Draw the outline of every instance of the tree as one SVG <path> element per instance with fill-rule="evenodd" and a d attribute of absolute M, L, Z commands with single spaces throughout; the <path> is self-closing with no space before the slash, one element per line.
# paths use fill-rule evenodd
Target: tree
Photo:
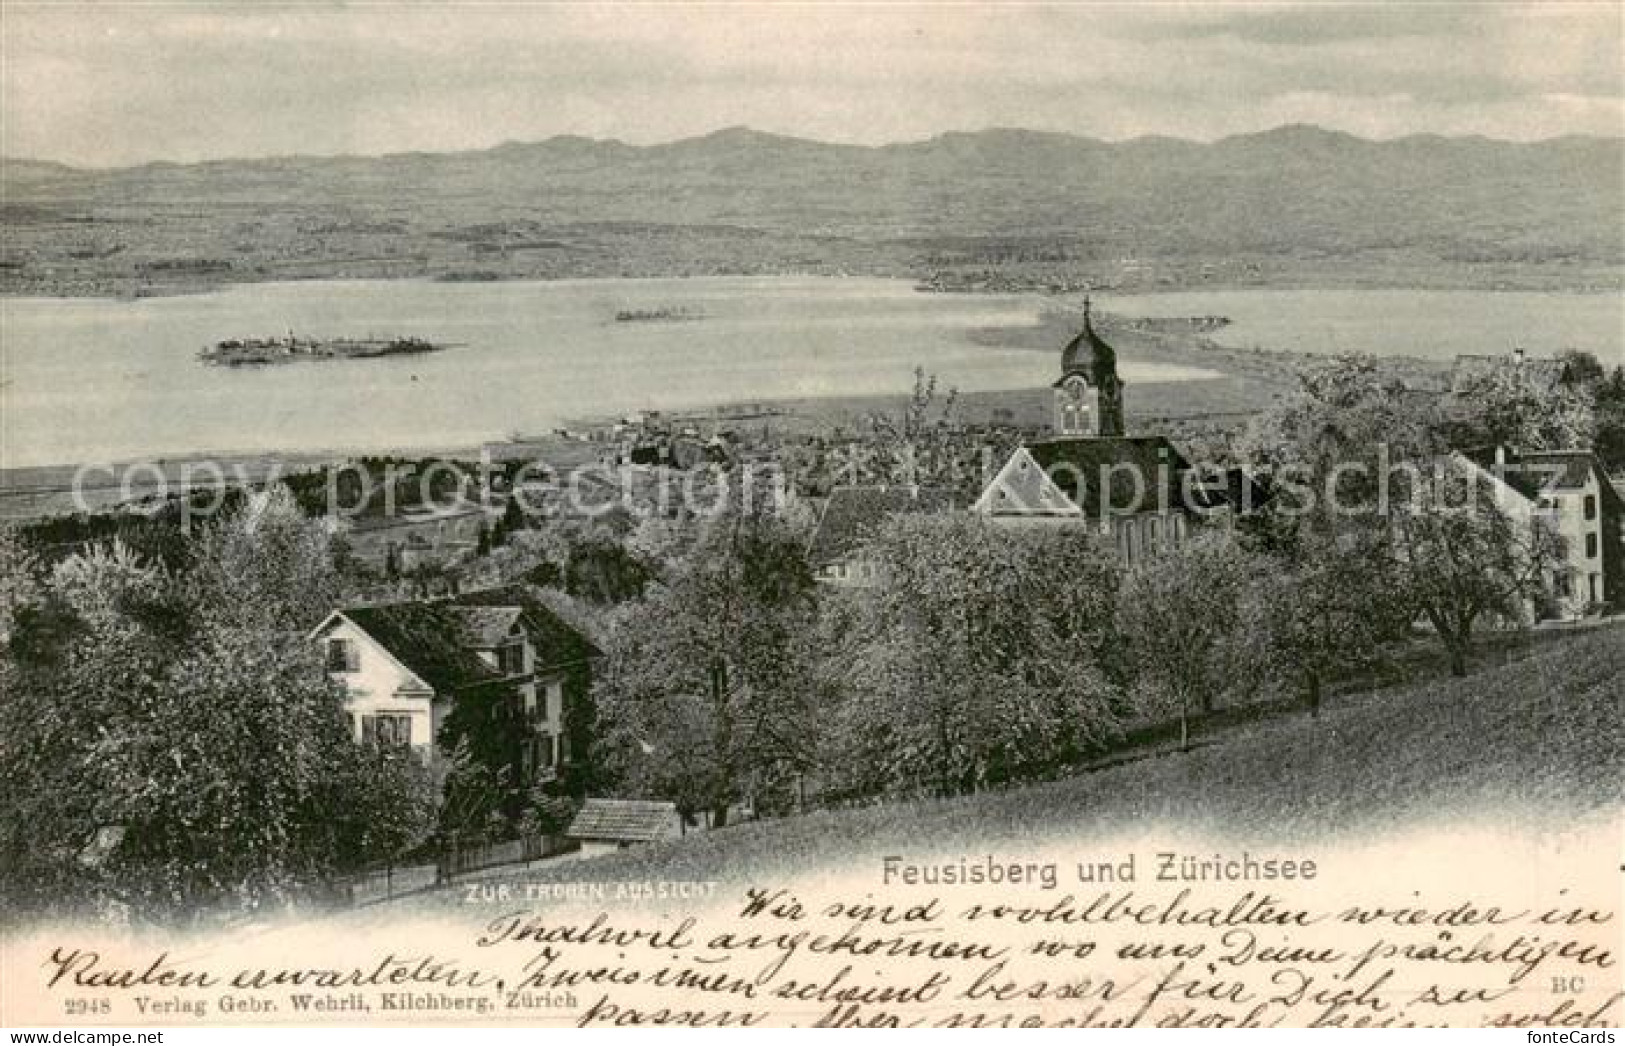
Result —
<path fill-rule="evenodd" d="M 1543 590 L 1542 580 L 1559 556 L 1562 544 L 1547 519 L 1538 514 L 1514 518 L 1497 506 L 1494 490 L 1481 474 L 1443 461 L 1410 495 L 1396 504 L 1390 518 L 1393 529 L 1392 562 L 1401 597 L 1430 623 L 1447 652 L 1451 674 L 1465 676 L 1474 626 L 1488 616 L 1516 622 L 1522 617 L 1524 602 L 1538 597 Z"/>
<path fill-rule="evenodd" d="M 304 887 L 351 867 L 388 856 L 425 831 L 433 806 L 423 782 L 423 767 L 415 760 L 354 743 L 340 688 L 328 680 L 311 645 L 258 631 L 204 629 L 154 689 L 156 702 L 95 748 L 107 797 L 102 816 L 127 829 L 119 860 L 110 870 L 126 897 L 139 898 L 143 910 L 184 912 L 206 902 L 249 908 L 293 898 Z"/>
<path fill-rule="evenodd" d="M 1560 352 L 1558 358 L 1568 370 L 1569 380 L 1586 387 L 1594 387 L 1602 382 L 1606 377 L 1606 371 L 1602 364 L 1592 352 L 1569 348 Z"/>
<path fill-rule="evenodd" d="M 511 754 L 504 752 L 494 755 L 480 751 L 481 738 L 463 733 L 451 742 L 451 749 L 437 764 L 437 792 L 443 797 L 437 827 L 442 845 L 454 846 L 491 839 L 507 829 L 515 801 Z"/>
<path fill-rule="evenodd" d="M 0 525 L 0 646 L 9 640 L 18 609 L 25 607 L 37 599 L 40 589 L 41 567 L 36 556 L 28 549 L 13 525 Z"/>
<path fill-rule="evenodd" d="M 22 611 L 7 655 L 0 752 L 0 837 L 8 902 L 47 908 L 109 896 L 147 916 L 179 919 L 219 905 L 250 909 L 289 900 L 309 885 L 394 852 L 425 830 L 433 805 L 424 768 L 415 758 L 354 743 L 341 686 L 331 681 L 305 633 L 316 608 L 336 587 L 324 530 L 273 500 L 249 504 L 197 536 L 192 565 L 180 576 L 149 564 L 116 542 L 67 558 L 54 569 L 39 600 Z M 89 864 L 78 859 L 90 839 L 106 833 L 117 841 Z"/>
<path fill-rule="evenodd" d="M 1300 679 L 1311 711 L 1319 715 L 1323 683 L 1331 676 L 1375 661 L 1386 642 L 1405 634 L 1411 609 L 1393 573 L 1385 526 L 1350 526 L 1307 530 L 1299 536 L 1294 555 L 1263 556 L 1247 597 L 1260 603 L 1274 668 Z"/>
<path fill-rule="evenodd" d="M 600 714 L 599 753 L 619 779 L 625 793 L 671 797 L 685 813 L 711 810 L 714 824 L 725 824 L 731 808 L 747 795 L 758 798 L 779 788 L 809 765 L 813 720 L 801 655 L 815 607 L 811 574 L 804 557 L 805 539 L 773 519 L 736 508 L 706 522 L 689 554 L 614 626 L 609 642 L 609 667 L 595 694 Z"/>
<path fill-rule="evenodd" d="M 1301 374 L 1299 394 L 1289 403 L 1254 420 L 1242 441 L 1242 456 L 1260 472 L 1273 478 L 1274 495 L 1266 508 L 1266 524 L 1273 530 L 1272 543 L 1290 548 L 1301 526 L 1323 526 L 1334 519 L 1376 510 L 1386 491 L 1386 472 L 1397 464 L 1428 461 L 1445 448 L 1440 436 L 1444 421 L 1433 402 L 1412 395 L 1397 373 L 1373 357 L 1344 354 Z"/>
<path fill-rule="evenodd" d="M 1617 366 L 1607 376 L 1594 385 L 1596 431 L 1594 448 L 1606 471 L 1615 474 L 1625 469 L 1625 366 Z"/>
<path fill-rule="evenodd" d="M 289 490 L 279 486 L 250 496 L 234 511 L 201 529 L 194 538 L 193 566 L 181 580 L 186 585 L 186 598 L 198 615 L 222 628 L 245 628 L 302 635 L 345 600 L 345 582 L 335 567 L 335 540 L 323 521 L 306 518 Z"/>
<path fill-rule="evenodd" d="M 1597 430 L 1593 397 L 1588 385 L 1569 381 L 1552 388 L 1535 380 L 1527 368 L 1506 363 L 1477 375 L 1458 391 L 1458 402 L 1466 408 L 1456 440 L 1459 445 L 1513 446 L 1522 450 L 1552 450 L 1591 446 Z"/>
<path fill-rule="evenodd" d="M 1125 709 L 1101 662 L 1117 587 L 1114 565 L 1094 534 L 1081 528 L 1032 531 L 1002 527 L 971 515 L 897 516 L 881 525 L 867 547 L 878 568 L 876 586 L 853 593 L 843 622 L 830 629 L 832 649 L 826 671 L 843 693 L 827 770 L 853 792 L 929 790 L 944 796 L 1047 772 L 1115 736 Z"/>
<path fill-rule="evenodd" d="M 499 545 L 506 543 L 511 536 L 525 529 L 529 524 L 521 503 L 521 497 L 517 494 L 512 494 L 507 498 L 502 515 L 493 534 L 493 543 Z"/>
<path fill-rule="evenodd" d="M 1243 551 L 1228 534 L 1210 532 L 1138 563 L 1127 572 L 1118 601 L 1116 626 L 1136 674 L 1137 684 L 1157 702 L 1172 708 L 1179 717 L 1181 746 L 1189 745 L 1191 717 L 1198 713 L 1214 712 L 1218 695 L 1225 689 L 1231 640 L 1239 622 L 1238 611 L 1252 567 Z"/>
<path fill-rule="evenodd" d="M 71 910 L 109 897 L 104 885 L 77 858 L 100 829 L 120 829 L 117 811 L 109 810 L 110 767 L 100 755 L 126 735 L 127 727 L 163 700 L 158 685 L 170 645 L 164 631 L 150 626 L 166 616 L 154 611 L 166 598 L 166 577 L 116 541 L 60 561 L 33 600 L 16 607 L 14 629 L 3 660 L 4 684 L 0 689 L 0 890 L 7 908 L 45 913 Z"/>
<path fill-rule="evenodd" d="M 1442 417 L 1432 404 L 1410 394 L 1398 375 L 1371 357 L 1349 356 L 1334 359 L 1304 374 L 1300 394 L 1294 402 L 1257 420 L 1246 437 L 1251 458 L 1275 466 L 1284 480 L 1263 512 L 1240 528 L 1249 548 L 1261 554 L 1243 605 L 1261 612 L 1274 669 L 1301 682 L 1311 709 L 1318 712 L 1322 687 L 1328 676 L 1374 660 L 1386 641 L 1405 633 L 1412 608 L 1403 600 L 1391 567 L 1387 505 L 1410 492 L 1413 470 L 1425 468 L 1441 451 Z"/>

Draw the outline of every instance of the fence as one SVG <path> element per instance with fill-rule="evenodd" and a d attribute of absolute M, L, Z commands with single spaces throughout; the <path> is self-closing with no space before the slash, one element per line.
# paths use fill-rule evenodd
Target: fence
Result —
<path fill-rule="evenodd" d="M 388 865 L 350 877 L 336 884 L 340 901 L 356 906 L 391 900 L 397 897 L 430 889 L 438 883 L 438 867 L 432 864 L 406 866 Z"/>
<path fill-rule="evenodd" d="M 580 843 L 561 836 L 527 836 L 499 843 L 482 843 L 454 846 L 431 863 L 407 865 L 384 864 L 332 883 L 334 898 L 341 904 L 356 906 L 383 902 L 448 884 L 460 875 L 504 865 L 526 863 L 578 850 Z"/>
<path fill-rule="evenodd" d="M 456 845 L 439 857 L 437 868 L 441 881 L 449 882 L 458 875 L 501 865 L 523 863 L 547 858 L 578 849 L 579 843 L 561 836 L 525 836 L 500 843 L 481 843 L 470 846 Z"/>

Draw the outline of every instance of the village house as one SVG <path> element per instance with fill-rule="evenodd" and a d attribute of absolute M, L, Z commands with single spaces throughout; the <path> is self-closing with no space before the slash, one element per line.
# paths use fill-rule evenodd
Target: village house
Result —
<path fill-rule="evenodd" d="M 428 758 L 450 747 L 445 727 L 460 710 L 462 724 L 475 723 L 482 736 L 478 757 L 511 768 L 516 780 L 527 785 L 560 781 L 586 758 L 592 719 L 588 695 L 597 649 L 525 588 L 518 585 L 466 593 L 447 599 L 337 608 L 309 636 L 322 647 L 329 675 L 343 684 L 348 694 L 347 707 L 357 739 L 406 746 Z"/>
<path fill-rule="evenodd" d="M 1229 521 L 1233 514 L 1228 490 L 1254 490 L 1237 476 L 1199 475 L 1166 437 L 1133 437 L 1125 435 L 1124 384 L 1117 371 L 1115 350 L 1095 331 L 1086 301 L 1082 331 L 1063 349 L 1060 378 L 1054 383 L 1054 437 L 1018 446 L 971 508 L 1000 524 L 1089 526 L 1114 543 L 1123 562 L 1129 565 L 1160 549 L 1183 543 L 1194 527 L 1205 521 Z"/>
<path fill-rule="evenodd" d="M 1457 455 L 1484 475 L 1493 477 L 1504 497 L 1500 506 L 1512 518 L 1528 526 L 1548 525 L 1562 541 L 1562 559 L 1549 570 L 1544 580 L 1547 596 L 1546 616 L 1569 620 L 1625 606 L 1625 551 L 1622 547 L 1622 527 L 1625 523 L 1625 504 L 1594 454 L 1586 450 L 1518 451 L 1496 446 Z M 1538 608 L 1531 608 L 1530 617 L 1543 616 Z"/>
<path fill-rule="evenodd" d="M 960 507 L 951 491 L 907 485 L 841 487 L 832 490 L 820 510 L 816 527 L 808 546 L 808 560 L 817 581 L 834 586 L 871 587 L 878 583 L 878 565 L 868 553 L 868 543 L 877 528 L 893 515 L 950 512 Z"/>

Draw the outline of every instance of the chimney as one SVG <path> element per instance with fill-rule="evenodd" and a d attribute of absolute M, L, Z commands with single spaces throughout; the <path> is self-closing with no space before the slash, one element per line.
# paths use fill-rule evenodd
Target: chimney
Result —
<path fill-rule="evenodd" d="M 1522 366 L 1525 361 L 1525 350 L 1520 346 L 1515 346 L 1513 352 L 1513 361 L 1516 366 Z"/>

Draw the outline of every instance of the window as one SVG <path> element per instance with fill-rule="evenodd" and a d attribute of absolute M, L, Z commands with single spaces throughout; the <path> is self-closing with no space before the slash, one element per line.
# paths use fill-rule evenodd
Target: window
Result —
<path fill-rule="evenodd" d="M 498 670 L 505 675 L 515 675 L 524 673 L 524 648 L 522 642 L 503 646 L 497 649 Z"/>
<path fill-rule="evenodd" d="M 350 639 L 337 638 L 327 640 L 327 669 L 331 672 L 356 672 L 359 668 L 359 652 L 356 642 Z"/>
<path fill-rule="evenodd" d="M 1593 495 L 1586 495 L 1584 499 L 1584 519 L 1590 521 L 1596 519 L 1597 508 L 1596 497 Z"/>
<path fill-rule="evenodd" d="M 411 742 L 411 716 L 402 714 L 364 715 L 361 720 L 363 741 L 385 746 L 409 746 Z"/>
<path fill-rule="evenodd" d="M 1148 547 L 1153 549 L 1160 548 L 1162 539 L 1161 524 L 1161 520 L 1153 518 L 1148 521 Z"/>
<path fill-rule="evenodd" d="M 1595 558 L 1598 553 L 1598 536 L 1594 533 L 1589 533 L 1585 535 L 1585 554 L 1587 558 Z"/>
<path fill-rule="evenodd" d="M 555 768 L 556 762 L 556 752 L 553 736 L 548 734 L 542 734 L 532 740 L 532 766 L 539 771 L 549 771 Z"/>
<path fill-rule="evenodd" d="M 1594 573 L 1589 576 L 1590 600 L 1593 604 L 1601 602 L 1601 580 L 1600 575 Z"/>

